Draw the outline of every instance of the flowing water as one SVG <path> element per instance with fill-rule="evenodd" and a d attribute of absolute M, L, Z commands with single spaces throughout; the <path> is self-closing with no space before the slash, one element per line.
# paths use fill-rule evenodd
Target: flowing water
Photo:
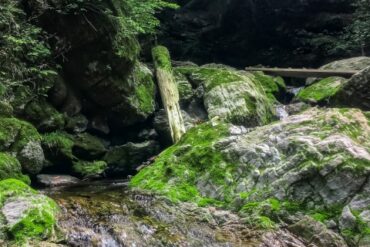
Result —
<path fill-rule="evenodd" d="M 201 208 L 189 203 L 174 204 L 164 198 L 128 189 L 125 182 L 98 182 L 56 190 L 45 190 L 44 192 L 58 203 L 61 209 L 59 224 L 60 230 L 67 236 L 63 242 L 65 246 L 96 247 L 115 247 L 128 246 L 132 247 L 177 246 L 210 246 L 214 247 L 243 246 L 291 246 L 284 243 L 296 241 L 286 232 L 261 234 L 257 231 L 248 229 L 238 216 L 230 212 L 213 208 Z M 295 247 L 304 245 L 291 245 Z M 282 237 L 286 240 L 277 239 Z"/>

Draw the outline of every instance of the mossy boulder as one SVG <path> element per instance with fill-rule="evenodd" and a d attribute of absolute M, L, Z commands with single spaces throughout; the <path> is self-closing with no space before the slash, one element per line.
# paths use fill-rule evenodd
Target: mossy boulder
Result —
<path fill-rule="evenodd" d="M 156 104 L 155 100 L 156 92 L 156 87 L 153 80 L 153 75 L 147 66 L 139 62 L 135 67 L 130 77 L 130 83 L 134 89 L 134 93 L 129 97 L 129 101 L 135 110 L 137 115 L 141 115 L 143 119 L 145 119 L 154 112 Z"/>
<path fill-rule="evenodd" d="M 174 201 L 188 201 L 203 205 L 223 206 L 244 213 L 250 224 L 260 227 L 278 227 L 281 220 L 289 224 L 294 224 L 302 219 L 303 214 L 327 225 L 334 222 L 335 231 L 340 232 L 338 222 L 346 205 L 356 205 L 356 215 L 361 215 L 361 219 L 351 227 L 353 235 L 346 237 L 343 231 L 340 236 L 329 228 L 330 234 L 335 234 L 340 239 L 345 236 L 348 244 L 355 239 L 362 239 L 369 228 L 358 222 L 370 223 L 367 217 L 368 205 L 364 200 L 370 200 L 366 194 L 369 189 L 370 163 L 370 129 L 369 120 L 364 113 L 356 109 L 322 109 L 312 108 L 297 115 L 291 116 L 281 121 L 251 130 L 219 122 L 209 122 L 193 128 L 182 138 L 180 142 L 161 153 L 154 164 L 140 171 L 130 182 L 130 186 L 153 191 L 164 195 Z"/>
<path fill-rule="evenodd" d="M 47 133 L 42 136 L 42 147 L 44 151 L 46 160 L 48 164 L 54 168 L 50 169 L 65 171 L 69 171 L 72 166 L 73 161 L 79 160 L 74 156 L 73 152 L 74 140 L 74 136 L 64 132 L 60 131 L 55 132 Z"/>
<path fill-rule="evenodd" d="M 267 95 L 272 102 L 276 102 L 277 98 L 279 100 L 283 99 L 286 92 L 286 87 L 284 79 L 281 77 L 275 77 L 269 76 L 265 74 L 262 72 L 254 72 L 253 74 L 255 78 L 262 86 Z"/>
<path fill-rule="evenodd" d="M 44 131 L 51 131 L 64 128 L 65 123 L 65 119 L 64 115 L 60 113 L 51 105 L 44 99 L 40 99 L 31 102 L 27 104 L 23 113 L 26 119 L 33 123 L 37 129 Z"/>
<path fill-rule="evenodd" d="M 100 158 L 105 154 L 106 150 L 105 146 L 101 139 L 88 133 L 81 133 L 75 137 L 73 148 L 73 154 L 79 158 L 88 160 L 92 160 Z"/>
<path fill-rule="evenodd" d="M 363 110 L 370 110 L 370 101 L 368 100 L 370 97 L 370 66 L 353 75 L 349 80 L 344 83 L 340 90 L 333 96 L 331 101 L 331 105 L 349 107 L 354 107 L 359 108 Z"/>
<path fill-rule="evenodd" d="M 261 84 L 256 77 L 249 73 L 244 72 L 222 65 L 209 64 L 200 67 L 194 66 L 184 66 L 175 68 L 175 72 L 183 74 L 195 88 L 200 86 L 204 88 L 204 104 L 210 119 L 216 116 L 236 124 L 241 124 L 249 126 L 263 125 L 271 121 L 273 114 L 272 105 L 271 101 L 265 92 Z"/>
<path fill-rule="evenodd" d="M 8 237 L 4 240 L 22 246 L 31 240 L 38 240 L 50 238 L 55 234 L 56 221 L 57 214 L 59 210 L 55 202 L 46 196 L 40 194 L 19 180 L 13 179 L 8 179 L 0 181 L 0 214 L 4 220 L 4 226 L 0 230 Z"/>
<path fill-rule="evenodd" d="M 43 151 L 41 147 L 41 136 L 33 125 L 27 122 L 20 120 L 16 118 L 12 118 L 0 117 L 0 151 L 5 151 L 15 153 L 18 159 L 22 165 L 22 169 L 28 173 L 35 174 L 39 172 L 42 169 L 44 161 L 44 155 Z"/>
<path fill-rule="evenodd" d="M 300 90 L 295 99 L 295 100 L 304 102 L 308 103 L 319 104 L 329 104 L 331 97 L 335 96 L 338 92 L 343 87 L 347 80 L 345 78 L 337 77 L 330 77 L 321 80 L 310 85 Z"/>
<path fill-rule="evenodd" d="M 9 178 L 13 178 L 18 179 L 28 184 L 30 183 L 30 181 L 29 177 L 22 174 L 22 169 L 21 165 L 17 159 L 9 154 L 0 152 L 0 180 L 6 179 Z"/>

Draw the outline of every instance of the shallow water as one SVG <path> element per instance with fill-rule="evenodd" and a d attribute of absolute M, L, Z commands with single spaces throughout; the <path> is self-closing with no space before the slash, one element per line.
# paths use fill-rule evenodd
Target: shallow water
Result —
<path fill-rule="evenodd" d="M 251 232 L 242 224 L 237 216 L 227 211 L 217 210 L 213 208 L 201 208 L 189 203 L 174 204 L 165 199 L 149 194 L 128 190 L 126 181 L 103 182 L 92 183 L 56 190 L 45 190 L 44 192 L 58 203 L 61 209 L 59 221 L 59 227 L 66 236 L 65 244 L 69 246 L 76 246 L 87 247 L 91 246 L 108 247 L 135 246 L 139 247 L 152 246 L 212 246 L 216 247 L 241 246 L 257 246 L 258 242 Z"/>

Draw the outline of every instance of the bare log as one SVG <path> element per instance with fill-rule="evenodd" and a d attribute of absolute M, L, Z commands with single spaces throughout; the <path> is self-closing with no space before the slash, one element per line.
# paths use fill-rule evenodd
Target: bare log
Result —
<path fill-rule="evenodd" d="M 267 74 L 275 76 L 291 77 L 298 78 L 303 78 L 314 77 L 323 78 L 332 76 L 336 76 L 340 77 L 349 78 L 351 77 L 359 71 L 355 70 L 334 70 L 312 69 L 306 69 L 284 68 L 266 68 L 260 67 L 262 68 L 254 67 L 246 67 L 245 70 L 248 71 L 261 71 Z"/>
<path fill-rule="evenodd" d="M 186 131 L 179 103 L 179 94 L 178 90 L 173 73 L 170 56 L 169 52 L 167 48 L 162 46 L 157 46 L 152 49 L 152 54 L 159 88 L 162 101 L 168 118 L 171 134 L 172 139 L 174 143 L 178 142 L 182 136 Z"/>

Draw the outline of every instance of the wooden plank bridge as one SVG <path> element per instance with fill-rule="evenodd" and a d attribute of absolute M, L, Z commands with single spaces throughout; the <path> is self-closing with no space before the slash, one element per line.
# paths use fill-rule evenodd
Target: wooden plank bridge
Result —
<path fill-rule="evenodd" d="M 359 72 L 358 70 L 334 70 L 312 69 L 308 69 L 286 68 L 276 68 L 254 67 L 246 67 L 245 70 L 250 72 L 255 71 L 261 71 L 269 75 L 276 76 L 288 77 L 299 78 L 304 78 L 315 77 L 322 78 L 334 76 L 349 78 L 353 76 L 355 74 Z"/>

